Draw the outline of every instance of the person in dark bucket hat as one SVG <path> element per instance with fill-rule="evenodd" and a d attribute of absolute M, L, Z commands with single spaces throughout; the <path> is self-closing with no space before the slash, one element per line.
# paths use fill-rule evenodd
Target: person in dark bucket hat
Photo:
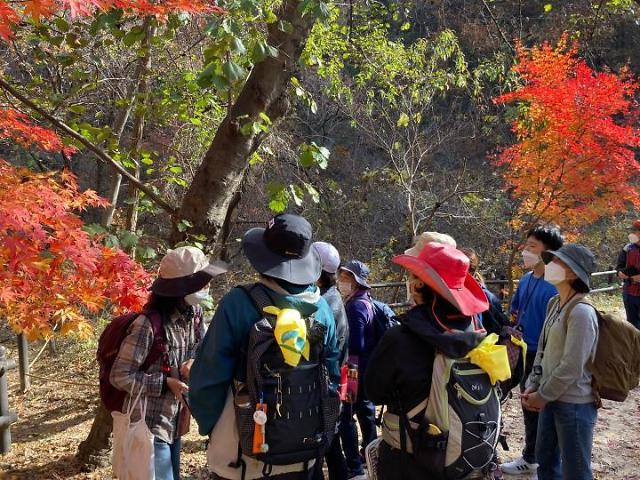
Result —
<path fill-rule="evenodd" d="M 248 231 L 243 238 L 242 245 L 244 252 L 252 266 L 261 274 L 297 285 L 306 285 L 316 282 L 320 276 L 322 269 L 320 255 L 312 246 L 312 228 L 308 221 L 302 217 L 291 214 L 281 214 L 271 219 L 268 223 L 266 228 L 255 228 Z"/>
<path fill-rule="evenodd" d="M 214 478 L 235 479 L 261 479 L 268 470 L 270 479 L 308 480 L 312 465 L 303 461 L 287 464 L 266 464 L 250 455 L 239 458 L 238 449 L 239 441 L 233 391 L 239 392 L 238 386 L 244 384 L 244 389 L 252 381 L 246 366 L 255 359 L 249 345 L 251 333 L 261 330 L 255 325 L 265 318 L 265 308 L 289 313 L 281 317 L 276 315 L 274 329 L 274 347 L 281 351 L 291 329 L 277 336 L 275 332 L 297 310 L 299 320 L 305 320 L 304 326 L 322 326 L 324 336 L 300 334 L 303 343 L 312 344 L 306 355 L 323 355 L 316 360 L 323 363 L 335 392 L 340 381 L 338 358 L 340 354 L 337 343 L 336 326 L 332 311 L 316 283 L 322 273 L 322 262 L 317 249 L 312 247 L 313 231 L 308 221 L 297 215 L 287 213 L 274 216 L 264 227 L 250 229 L 243 237 L 242 248 L 249 262 L 259 275 L 257 283 L 233 288 L 221 299 L 191 370 L 189 389 L 189 399 L 193 415 L 198 423 L 200 434 L 209 437 L 207 456 L 209 470 Z M 272 411 L 276 411 L 274 384 L 265 393 L 265 403 L 269 405 L 269 418 L 265 426 L 267 432 L 272 431 Z M 296 371 L 296 381 L 309 381 L 311 385 L 318 378 L 315 369 Z M 275 450 L 290 438 L 275 434 L 269 441 L 269 447 Z M 284 410 L 292 400 L 293 387 L 280 392 Z M 304 452 L 300 441 L 301 448 L 291 460 L 308 455 L 308 449 Z M 270 354 L 259 358 L 275 362 L 278 356 Z M 276 365 L 264 363 L 264 368 L 280 368 Z M 296 427 L 292 427 L 293 435 L 297 434 Z"/>
<path fill-rule="evenodd" d="M 521 400 L 523 407 L 531 411 L 540 412 L 535 455 L 538 463 L 537 473 L 539 480 L 587 480 L 593 478 L 591 463 L 593 435 L 597 418 L 596 398 L 593 394 L 591 364 L 597 347 L 599 328 L 597 313 L 585 297 L 590 289 L 590 277 L 595 269 L 595 259 L 593 253 L 583 245 L 567 244 L 557 250 L 543 252 L 541 256 L 545 264 L 545 280 L 557 286 L 558 295 L 550 300 L 532 371 L 528 378 Z"/>
<path fill-rule="evenodd" d="M 369 275 L 370 271 L 366 264 L 358 260 L 351 260 L 345 265 L 339 268 L 340 271 L 348 272 L 352 274 L 357 284 L 362 287 L 366 289 L 370 289 L 370 285 L 366 282 Z"/>
<path fill-rule="evenodd" d="M 548 251 L 542 252 L 541 256 L 545 264 L 551 263 L 554 258 L 558 258 L 568 266 L 576 275 L 581 282 L 590 290 L 591 284 L 591 275 L 595 270 L 596 267 L 594 254 L 586 247 L 579 244 L 568 244 L 555 251 Z"/>

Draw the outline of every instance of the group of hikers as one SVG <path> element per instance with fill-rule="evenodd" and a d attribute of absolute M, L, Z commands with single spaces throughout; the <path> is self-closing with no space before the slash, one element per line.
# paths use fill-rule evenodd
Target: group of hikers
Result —
<path fill-rule="evenodd" d="M 207 463 L 213 479 L 323 480 L 325 462 L 329 480 L 380 479 L 500 478 L 501 473 L 515 475 L 537 473 L 539 480 L 592 480 L 591 455 L 598 399 L 592 388 L 591 363 L 598 345 L 599 325 L 597 312 L 586 300 L 595 266 L 594 254 L 582 244 L 565 244 L 558 227 L 541 225 L 529 231 L 521 256 L 527 272 L 520 281 L 506 315 L 499 300 L 484 285 L 474 250 L 458 248 L 452 236 L 434 232 L 423 232 L 409 249 L 390 260 L 405 271 L 409 308 L 398 316 L 372 297 L 367 265 L 357 260 L 342 263 L 337 249 L 327 242 L 314 242 L 311 224 L 298 215 L 283 214 L 273 217 L 264 228 L 252 228 L 243 236 L 242 251 L 259 276 L 257 283 L 234 287 L 221 298 L 206 332 L 200 303 L 207 297 L 210 279 L 226 271 L 194 246 L 169 250 L 162 260 L 145 310 L 127 317 L 122 341 L 107 371 L 106 390 L 123 392 L 115 409 L 137 414 L 130 404 L 142 396 L 145 400 L 144 420 L 153 437 L 153 470 L 157 480 L 178 480 L 184 419 L 196 418 L 200 434 L 208 437 Z M 518 383 L 525 430 L 525 443 L 521 458 L 500 464 L 496 452 L 502 426 L 501 403 Z M 625 303 L 637 327 L 640 299 L 640 258 L 640 224 L 638 220 L 618 263 L 619 276 L 625 280 Z M 496 381 L 490 368 L 478 368 L 478 352 L 503 339 L 520 354 L 510 371 L 522 362 L 517 382 Z M 504 326 L 509 335 L 499 335 Z"/>

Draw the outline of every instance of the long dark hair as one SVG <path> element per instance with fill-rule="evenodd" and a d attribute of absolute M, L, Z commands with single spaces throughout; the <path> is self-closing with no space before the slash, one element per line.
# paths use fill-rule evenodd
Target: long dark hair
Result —
<path fill-rule="evenodd" d="M 183 297 L 172 297 L 164 296 L 153 293 L 151 293 L 147 302 L 144 307 L 144 311 L 154 311 L 159 313 L 162 318 L 168 318 L 177 310 L 183 311 L 186 305 Z"/>

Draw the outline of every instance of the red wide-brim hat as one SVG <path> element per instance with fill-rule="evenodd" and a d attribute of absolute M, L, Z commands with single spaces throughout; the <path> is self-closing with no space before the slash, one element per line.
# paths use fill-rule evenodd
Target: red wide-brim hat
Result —
<path fill-rule="evenodd" d="M 417 256 L 403 254 L 395 257 L 391 260 L 412 273 L 466 316 L 476 315 L 489 309 L 489 303 L 481 286 L 469 273 L 469 260 L 464 253 L 452 246 L 429 242 Z"/>

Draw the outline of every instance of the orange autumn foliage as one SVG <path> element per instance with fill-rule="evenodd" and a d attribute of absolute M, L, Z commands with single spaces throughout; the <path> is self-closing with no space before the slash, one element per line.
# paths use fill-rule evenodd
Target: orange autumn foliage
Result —
<path fill-rule="evenodd" d="M 19 2 L 11 2 L 7 0 L 0 0 L 0 39 L 9 40 L 13 34 L 14 28 L 23 20 L 30 18 L 37 23 L 44 19 L 50 18 L 54 15 L 68 12 L 72 18 L 93 16 L 97 11 L 107 11 L 113 9 L 121 9 L 126 13 L 130 15 L 165 17 L 169 14 L 178 12 L 198 14 L 207 13 L 222 13 L 223 11 L 214 0 L 166 0 L 162 1 L 142 0 L 26 0 Z"/>
<path fill-rule="evenodd" d="M 35 173 L 26 168 L 17 168 L 0 159 L 0 318 L 6 319 L 13 331 L 26 334 L 29 340 L 52 337 L 54 331 L 64 334 L 74 332 L 84 336 L 92 332 L 89 316 L 109 310 L 115 314 L 141 309 L 146 299 L 151 276 L 138 264 L 122 251 L 106 247 L 82 229 L 83 223 L 75 213 L 91 206 L 104 206 L 107 202 L 92 191 L 79 191 L 76 179 L 70 172 Z"/>
<path fill-rule="evenodd" d="M 638 83 L 625 69 L 619 75 L 611 72 L 596 72 L 577 56 L 577 44 L 569 45 L 565 35 L 555 48 L 547 44 L 529 49 L 518 46 L 518 62 L 514 68 L 523 80 L 523 85 L 515 91 L 493 99 L 498 104 L 516 103 L 520 106 L 518 116 L 512 127 L 519 142 L 504 149 L 494 159 L 495 164 L 504 168 L 504 177 L 512 196 L 520 204 L 514 225 L 518 230 L 541 221 L 561 223 L 570 230 L 603 217 L 618 214 L 632 207 L 640 207 L 640 197 L 635 184 L 640 168 L 633 149 L 640 147 L 640 131 L 637 127 L 638 110 L 633 98 L 638 92 Z"/>

